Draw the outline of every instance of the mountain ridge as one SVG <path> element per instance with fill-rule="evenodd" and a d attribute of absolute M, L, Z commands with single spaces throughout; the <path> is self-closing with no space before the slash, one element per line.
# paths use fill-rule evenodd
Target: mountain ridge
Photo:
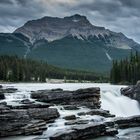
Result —
<path fill-rule="evenodd" d="M 109 72 L 112 65 L 112 60 L 116 59 L 119 60 L 128 56 L 131 51 L 140 51 L 140 44 L 128 38 L 121 32 L 117 33 L 103 27 L 92 25 L 88 19 L 84 16 L 83 16 L 77 14 L 63 18 L 55 17 L 48 17 L 48 16 L 35 20 L 28 21 L 24 25 L 17 29 L 11 34 L 0 34 L 0 54 L 15 54 L 19 56 L 24 57 L 31 58 L 39 60 L 46 61 L 50 64 L 57 66 L 66 68 L 84 70 L 88 70 L 98 72 Z"/>
<path fill-rule="evenodd" d="M 92 25 L 88 19 L 84 16 L 83 16 L 76 14 L 71 16 L 62 18 L 54 17 L 48 17 L 48 16 L 41 18 L 37 20 L 32 20 L 27 22 L 21 27 L 15 30 L 14 33 L 20 33 L 24 35 L 30 39 L 30 42 L 34 43 L 35 42 L 39 40 L 44 39 L 50 42 L 61 39 L 67 36 L 71 35 L 78 38 L 79 39 L 87 39 L 91 36 L 96 36 L 97 38 L 101 36 L 104 37 L 104 36 L 108 36 L 113 34 L 117 36 L 121 36 L 120 35 L 124 38 L 125 37 L 123 33 L 119 33 L 113 32 L 108 29 L 106 29 L 103 27 Z M 112 44 L 115 45 L 115 44 L 116 43 Z M 120 43 L 118 46 L 120 45 L 121 47 Z M 132 39 L 131 41 L 133 41 Z"/>

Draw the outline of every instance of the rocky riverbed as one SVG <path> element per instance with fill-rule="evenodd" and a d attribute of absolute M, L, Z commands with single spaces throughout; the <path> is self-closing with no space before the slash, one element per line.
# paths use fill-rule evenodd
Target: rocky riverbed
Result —
<path fill-rule="evenodd" d="M 63 89 L 59 88 L 53 89 L 43 88 L 45 89 L 35 90 L 34 91 L 30 90 L 26 91 L 27 96 L 22 90 L 22 93 L 26 96 L 20 95 L 21 89 L 17 87 L 9 87 L 4 85 L 0 87 L 0 98 L 1 96 L 0 103 L 0 136 L 3 140 L 5 136 L 6 137 L 13 136 L 37 135 L 32 139 L 36 140 L 40 140 L 44 139 L 49 140 L 77 140 L 81 139 L 85 140 L 90 138 L 94 138 L 104 136 L 115 136 L 119 133 L 120 129 L 124 129 L 134 127 L 140 127 L 140 112 L 130 117 L 119 117 L 114 114 L 108 110 L 102 109 L 102 92 L 100 88 L 92 85 L 87 88 L 81 88 L 73 90 Z M 9 95 L 11 98 L 12 94 L 15 99 L 16 94 L 18 98 L 13 100 L 9 102 Z"/>

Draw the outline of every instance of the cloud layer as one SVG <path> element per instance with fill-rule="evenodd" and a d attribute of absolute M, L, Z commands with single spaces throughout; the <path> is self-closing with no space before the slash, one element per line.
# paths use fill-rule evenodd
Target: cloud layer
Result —
<path fill-rule="evenodd" d="M 140 0 L 0 0 L 0 32 L 11 32 L 15 30 L 17 28 L 23 25 L 26 21 L 43 17 L 44 16 L 53 16 L 62 17 L 67 16 L 78 13 L 87 16 L 87 17 L 93 25 L 103 26 L 111 30 L 118 32 L 122 32 L 128 36 L 128 37 L 132 38 L 137 41 L 140 42 L 140 13 Z"/>

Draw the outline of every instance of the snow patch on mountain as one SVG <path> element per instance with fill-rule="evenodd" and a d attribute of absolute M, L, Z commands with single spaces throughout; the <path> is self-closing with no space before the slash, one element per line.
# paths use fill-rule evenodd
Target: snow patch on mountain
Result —
<path fill-rule="evenodd" d="M 105 53 L 108 59 L 108 60 L 112 61 L 112 59 L 110 55 L 106 52 L 107 53 Z"/>
<path fill-rule="evenodd" d="M 29 21 L 26 23 L 21 27 L 14 31 L 16 32 L 13 33 L 20 33 L 29 38 L 30 42 L 33 44 L 39 40 L 45 39 L 46 40 L 49 42 L 55 41 L 56 40 L 60 40 L 66 37 L 70 36 L 77 37 L 77 39 L 88 41 L 90 41 L 89 38 L 93 38 L 94 40 L 95 36 L 99 41 L 103 43 L 107 46 L 109 47 L 113 47 L 121 49 L 130 49 L 139 46 L 139 44 L 135 42 L 131 39 L 127 38 L 124 34 L 120 33 L 113 32 L 103 27 L 96 26 L 92 25 L 86 17 L 77 14 L 69 17 L 60 18 L 54 17 L 44 17 L 40 19 L 36 20 Z"/>

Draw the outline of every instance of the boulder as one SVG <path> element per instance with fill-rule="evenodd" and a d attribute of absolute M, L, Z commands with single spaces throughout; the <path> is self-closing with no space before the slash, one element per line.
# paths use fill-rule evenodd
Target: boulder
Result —
<path fill-rule="evenodd" d="M 43 104 L 37 103 L 34 103 L 30 104 L 25 104 L 21 105 L 21 104 L 17 106 L 10 106 L 11 109 L 23 109 L 36 108 L 46 108 L 50 107 L 50 104 Z"/>
<path fill-rule="evenodd" d="M 95 123 L 91 124 L 87 124 L 75 126 L 72 127 L 72 129 L 68 130 L 65 132 L 59 132 L 54 135 L 51 138 L 50 136 L 50 140 L 84 140 L 89 138 L 93 138 L 106 135 L 110 135 L 112 136 L 117 134 L 118 133 L 117 129 L 113 128 L 115 129 L 106 129 L 106 125 L 102 123 Z"/>
<path fill-rule="evenodd" d="M 139 80 L 135 86 L 131 86 L 124 88 L 121 89 L 121 94 L 130 98 L 138 101 L 139 103 L 140 101 L 140 82 Z"/>
<path fill-rule="evenodd" d="M 0 100 L 6 99 L 5 98 L 5 97 L 4 93 L 0 93 Z"/>
<path fill-rule="evenodd" d="M 79 110 L 79 108 L 77 106 L 73 105 L 67 105 L 62 107 L 66 110 Z"/>
<path fill-rule="evenodd" d="M 0 84 L 0 89 L 3 88 L 2 84 L 1 86 Z"/>
<path fill-rule="evenodd" d="M 37 119 L 41 119 L 46 121 L 47 122 L 52 122 L 57 118 L 59 117 L 59 113 L 56 108 L 31 108 L 27 110 L 28 114 L 29 114 L 30 118 Z"/>
<path fill-rule="evenodd" d="M 125 128 L 136 127 L 140 126 L 140 116 L 138 115 L 139 116 L 126 117 L 122 117 L 116 118 L 114 119 L 114 123 L 118 125 L 119 128 L 124 129 Z"/>
<path fill-rule="evenodd" d="M 23 99 L 25 100 L 21 100 L 20 103 L 23 104 L 32 104 L 36 102 L 34 101 L 32 101 L 28 99 Z"/>
<path fill-rule="evenodd" d="M 69 115 L 71 116 L 67 116 L 63 117 L 63 119 L 68 120 L 75 120 L 76 118 L 76 116 L 74 115 Z"/>
<path fill-rule="evenodd" d="M 15 88 L 0 88 L 0 94 L 3 93 L 14 93 L 18 90 Z"/>
<path fill-rule="evenodd" d="M 36 91 L 31 93 L 31 98 L 36 99 L 38 101 L 47 103 L 51 103 L 61 105 L 69 105 L 82 106 L 86 106 L 92 108 L 100 108 L 100 89 L 98 88 L 89 88 L 85 89 L 81 89 L 74 91 L 64 91 L 59 89 L 51 90 L 44 90 Z"/>
<path fill-rule="evenodd" d="M 71 121 L 65 122 L 65 125 L 75 125 L 88 124 L 89 122 L 89 120 L 73 120 Z"/>
<path fill-rule="evenodd" d="M 110 114 L 109 111 L 101 109 L 92 109 L 91 111 L 87 112 L 82 112 L 78 113 L 79 116 L 88 115 L 97 115 L 102 116 L 107 118 L 108 117 L 115 117 L 115 115 Z"/>

